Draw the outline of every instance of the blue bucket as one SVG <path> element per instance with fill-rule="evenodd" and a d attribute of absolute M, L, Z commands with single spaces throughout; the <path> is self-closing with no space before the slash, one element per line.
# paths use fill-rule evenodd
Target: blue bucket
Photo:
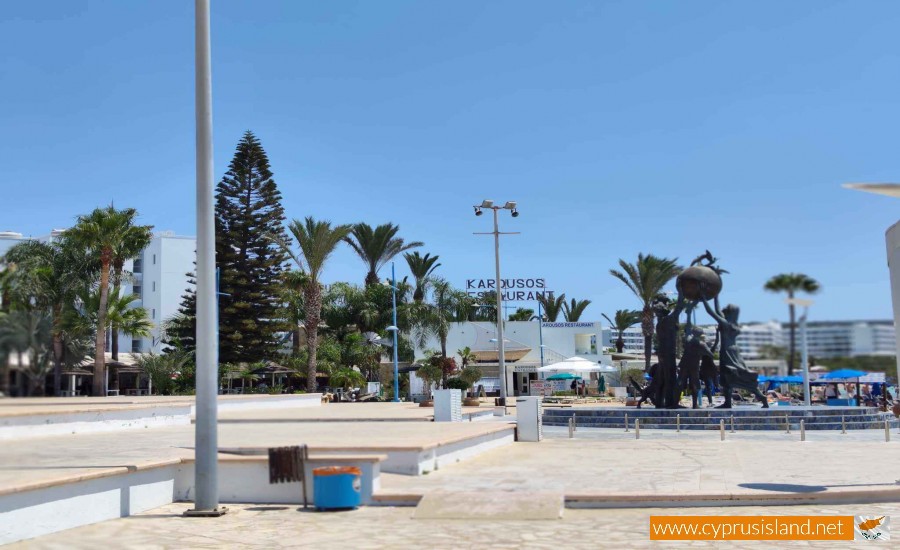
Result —
<path fill-rule="evenodd" d="M 356 467 L 338 467 L 334 466 L 313 469 L 313 479 L 314 483 L 313 498 L 314 505 L 317 510 L 335 510 L 356 509 L 361 503 L 361 470 Z"/>

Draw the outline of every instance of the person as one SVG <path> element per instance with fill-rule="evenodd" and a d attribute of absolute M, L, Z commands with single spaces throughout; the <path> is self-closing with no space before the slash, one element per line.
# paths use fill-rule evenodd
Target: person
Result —
<path fill-rule="evenodd" d="M 580 384 L 581 388 L 581 395 L 582 397 L 586 397 L 587 395 L 586 383 L 583 379 Z"/>
<path fill-rule="evenodd" d="M 826 402 L 831 399 L 836 399 L 837 397 L 836 384 L 827 384 L 825 392 Z"/>
<path fill-rule="evenodd" d="M 573 379 L 570 385 L 571 390 L 576 393 L 575 394 L 577 397 L 578 389 L 578 385 L 576 380 L 574 379 Z"/>

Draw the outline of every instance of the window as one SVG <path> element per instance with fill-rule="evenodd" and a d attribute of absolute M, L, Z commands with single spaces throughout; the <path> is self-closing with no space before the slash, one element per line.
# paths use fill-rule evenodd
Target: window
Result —
<path fill-rule="evenodd" d="M 141 351 L 141 345 L 142 341 L 139 339 L 133 339 L 131 349 L 132 353 L 140 353 Z"/>
<path fill-rule="evenodd" d="M 139 258 L 134 260 L 132 269 L 133 273 L 142 273 L 142 259 Z"/>
<path fill-rule="evenodd" d="M 151 311 L 152 311 L 152 319 L 154 319 L 155 321 L 156 315 L 156 311 L 154 307 Z"/>
<path fill-rule="evenodd" d="M 156 290 L 156 283 L 154 280 L 152 283 L 152 291 L 155 292 Z"/>
<path fill-rule="evenodd" d="M 156 265 L 156 254 L 153 254 L 152 257 L 153 263 L 152 261 L 153 265 Z"/>
<path fill-rule="evenodd" d="M 138 296 L 142 296 L 142 286 L 140 285 L 134 285 L 132 289 L 132 293 Z"/>

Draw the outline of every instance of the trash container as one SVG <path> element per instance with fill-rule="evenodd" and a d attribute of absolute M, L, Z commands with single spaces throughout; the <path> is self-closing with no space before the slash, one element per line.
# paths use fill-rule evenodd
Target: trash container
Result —
<path fill-rule="evenodd" d="M 356 467 L 343 467 L 333 466 L 313 469 L 313 502 L 317 510 L 328 510 L 351 509 L 357 508 L 361 501 L 361 470 Z"/>

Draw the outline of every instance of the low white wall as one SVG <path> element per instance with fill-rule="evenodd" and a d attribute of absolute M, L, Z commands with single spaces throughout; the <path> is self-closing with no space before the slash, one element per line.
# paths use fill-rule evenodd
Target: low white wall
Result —
<path fill-rule="evenodd" d="M 0 496 L 0 544 L 5 544 L 85 525 L 138 513 L 171 503 L 175 494 L 176 465 L 89 480 Z"/>
<path fill-rule="evenodd" d="M 0 417 L 0 440 L 20 439 L 67 434 L 100 432 L 190 424 L 192 406 L 186 405 L 162 405 L 149 408 L 129 409 L 118 409 L 88 412 L 50 413 Z"/>
<path fill-rule="evenodd" d="M 0 495 L 0 545 L 10 543 L 81 526 L 140 513 L 177 501 L 192 501 L 194 497 L 194 466 L 192 462 L 162 466 L 134 472 L 125 472 L 95 479 L 56 485 L 45 488 Z M 220 499 L 221 503 L 303 504 L 302 487 L 301 483 L 269 484 L 267 459 L 242 461 L 220 461 L 218 474 Z M 341 461 L 341 464 L 359 467 L 362 475 L 361 500 L 363 505 L 371 504 L 374 494 L 380 487 L 380 469 L 377 461 Z M 307 465 L 307 479 L 313 480 L 313 468 L 333 464 L 326 459 L 313 459 Z M 313 505 L 313 486 L 310 482 L 307 492 L 308 504 Z"/>
<path fill-rule="evenodd" d="M 268 460 L 249 460 L 245 461 L 219 461 L 219 502 L 231 503 L 303 504 L 302 486 L 300 482 L 269 484 Z M 366 461 L 352 462 L 341 461 L 341 465 L 357 466 L 361 471 L 361 501 L 365 505 L 371 502 L 373 494 L 380 486 L 380 468 L 377 462 Z M 192 501 L 194 497 L 194 463 L 184 463 L 177 470 L 175 501 Z M 313 469 L 330 465 L 329 461 L 314 459 L 306 464 L 306 479 L 313 480 Z M 313 500 L 313 486 L 311 482 L 306 491 L 307 502 L 312 506 Z"/>
<path fill-rule="evenodd" d="M 218 407 L 219 412 L 226 411 L 259 410 L 282 409 L 316 407 L 321 406 L 321 393 L 308 393 L 306 394 L 276 394 L 272 395 L 262 394 L 255 396 L 251 395 L 229 398 L 219 398 Z M 191 405 L 191 414 L 196 414 L 196 406 Z"/>

